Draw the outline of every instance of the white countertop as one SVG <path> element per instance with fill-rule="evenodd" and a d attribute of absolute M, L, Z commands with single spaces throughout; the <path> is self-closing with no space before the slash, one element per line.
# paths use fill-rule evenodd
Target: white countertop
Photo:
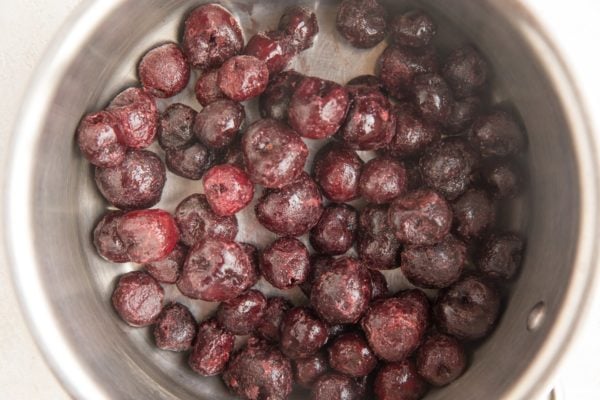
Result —
<path fill-rule="evenodd" d="M 12 126 L 20 101 L 32 72 L 46 46 L 71 10 L 84 0 L 25 0 L 15 1 L 1 0 L 0 6 L 0 132 L 5 139 Z M 0 266 L 0 291 L 3 295 L 0 307 L 0 361 L 0 398 L 16 400 L 25 399 L 68 399 L 69 397 L 48 368 L 29 334 L 19 309 L 6 266 Z M 600 122 L 600 59 L 597 48 L 597 41 L 600 36 L 600 3 L 595 0 L 571 0 L 562 7 L 546 7 L 547 3 L 559 0 L 528 0 L 544 24 L 550 27 L 559 46 L 569 57 L 577 79 L 581 82 L 582 95 L 595 105 L 589 114 Z M 600 359 L 600 295 L 594 306 L 594 316 L 587 327 L 581 340 L 574 348 L 557 379 L 557 386 L 567 400 L 583 400 L 600 398 L 600 376 L 598 366 Z M 4 155 L 6 148 L 5 142 L 0 141 L 0 158 Z"/>
<path fill-rule="evenodd" d="M 0 94 L 0 137 L 7 138 L 18 110 L 20 102 L 32 72 L 48 43 L 72 9 L 83 0 L 22 0 L 18 1 L 0 0 Z M 2 298 L 0 309 L 0 322 L 2 326 L 0 333 L 0 398 L 17 400 L 44 399 L 53 399 L 58 400 L 70 398 L 45 363 L 25 325 L 11 283 L 10 275 L 7 266 L 1 265 L 0 270 L 0 291 Z M 6 149 L 6 141 L 0 141 L 0 157 L 4 156 Z"/>

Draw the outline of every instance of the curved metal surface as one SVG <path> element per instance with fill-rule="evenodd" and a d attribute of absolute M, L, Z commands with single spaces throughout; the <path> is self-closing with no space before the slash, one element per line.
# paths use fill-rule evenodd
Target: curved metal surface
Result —
<path fill-rule="evenodd" d="M 112 266 L 96 257 L 89 240 L 91 229 L 105 207 L 94 188 L 89 169 L 73 144 L 73 132 L 83 113 L 103 106 L 118 89 L 135 80 L 135 59 L 155 42 L 177 38 L 181 16 L 197 2 L 109 0 L 89 2 L 74 14 L 46 54 L 28 91 L 12 140 L 4 198 L 5 238 L 15 286 L 32 330 L 50 365 L 76 398 L 197 398 L 224 399 L 229 398 L 219 380 L 200 378 L 181 366 L 183 358 L 154 349 L 147 330 L 127 328 L 113 313 L 108 299 L 116 276 L 134 266 Z M 529 399 L 547 389 L 552 376 L 586 314 L 587 299 L 597 287 L 595 239 L 598 235 L 598 166 L 597 143 L 564 62 L 521 3 L 493 0 L 474 2 L 433 0 L 421 3 L 441 21 L 449 22 L 440 29 L 440 46 L 447 49 L 468 37 L 484 49 L 496 72 L 494 97 L 496 101 L 510 100 L 520 112 L 529 133 L 530 188 L 526 197 L 504 212 L 507 225 L 527 232 L 529 238 L 524 268 L 496 333 L 475 353 L 470 370 L 461 379 L 443 390 L 431 392 L 431 399 L 452 398 L 473 399 L 490 398 Z M 358 51 L 332 39 L 336 34 L 333 24 L 335 1 L 306 2 L 317 9 L 322 29 L 315 47 L 294 62 L 299 70 L 341 82 L 361 73 L 370 72 L 383 44 L 372 51 Z M 247 37 L 259 28 L 257 23 L 274 25 L 287 1 L 223 1 L 243 21 Z M 171 176 L 160 206 L 171 211 L 182 197 L 200 188 Z M 545 319 L 535 331 L 527 331 L 528 311 L 541 300 L 546 304 Z M 246 229 L 239 239 L 265 243 L 271 237 L 265 232 Z M 199 318 L 215 307 L 205 302 L 187 302 Z M 176 99 L 196 106 L 190 88 Z M 396 288 L 405 284 L 398 275 L 387 273 Z M 250 213 L 241 218 L 246 227 L 253 224 Z M 407 2 L 389 1 L 390 5 L 403 8 Z M 256 115 L 255 105 L 249 104 L 250 115 Z"/>

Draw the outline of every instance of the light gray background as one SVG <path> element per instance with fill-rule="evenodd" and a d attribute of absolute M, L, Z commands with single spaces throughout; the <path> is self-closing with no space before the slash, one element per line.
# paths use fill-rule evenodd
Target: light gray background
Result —
<path fill-rule="evenodd" d="M 46 46 L 74 7 L 86 0 L 0 0 L 0 160 L 4 160 L 7 143 L 22 97 L 32 73 Z M 597 49 L 600 36 L 600 3 L 595 0 L 571 0 L 567 4 L 561 0 L 526 0 L 567 58 L 580 86 L 582 95 L 590 105 L 589 114 L 600 127 L 600 55 Z M 69 399 L 67 395 L 45 364 L 30 335 L 22 318 L 10 280 L 10 274 L 6 266 L 0 266 L 0 293 L 2 297 L 0 308 L 0 397 L 14 400 L 29 399 Z M 591 318 L 578 344 L 569 356 L 557 380 L 558 395 L 568 400 L 590 400 L 600 398 L 600 375 L 598 367 L 600 359 L 600 292 L 591 310 Z"/>

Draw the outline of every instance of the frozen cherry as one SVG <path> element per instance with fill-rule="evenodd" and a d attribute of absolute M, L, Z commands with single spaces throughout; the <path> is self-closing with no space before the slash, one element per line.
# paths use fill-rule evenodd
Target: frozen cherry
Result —
<path fill-rule="evenodd" d="M 437 325 L 442 331 L 456 337 L 460 340 L 475 340 L 487 336 L 492 330 L 498 318 L 500 310 L 500 297 L 494 286 L 482 278 L 470 275 L 464 278 L 439 294 L 434 307 L 434 314 Z"/>
<path fill-rule="evenodd" d="M 144 265 L 145 270 L 158 281 L 162 283 L 167 283 L 172 284 L 176 282 L 179 276 L 182 267 L 187 255 L 187 247 L 181 244 L 177 244 L 171 253 L 168 254 L 167 257 L 159 261 L 151 262 Z"/>
<path fill-rule="evenodd" d="M 179 231 L 173 218 L 167 211 L 156 209 L 146 210 L 131 211 L 122 216 L 117 225 L 117 234 L 122 241 L 127 251 L 129 259 L 133 262 L 142 264 L 161 260 L 168 256 L 176 246 L 179 239 Z"/>
<path fill-rule="evenodd" d="M 291 38 L 282 31 L 259 32 L 249 40 L 244 52 L 246 54 L 254 57 L 266 63 L 268 69 L 270 74 L 275 74 L 284 70 L 296 53 L 296 50 L 292 44 Z"/>
<path fill-rule="evenodd" d="M 427 310 L 426 313 L 429 317 L 429 312 L 430 304 L 429 300 L 426 295 L 422 290 L 416 289 L 410 289 L 397 293 L 397 297 L 404 298 L 404 299 L 412 302 L 415 306 L 419 306 L 423 310 Z"/>
<path fill-rule="evenodd" d="M 388 216 L 390 225 L 399 241 L 406 244 L 423 245 L 431 245 L 439 242 L 449 233 L 452 223 L 452 212 L 450 206 L 443 197 L 434 191 L 426 189 L 421 189 L 409 193 L 396 199 L 390 206 Z"/>
<path fill-rule="evenodd" d="M 404 157 L 416 155 L 420 153 L 441 137 L 441 132 L 439 127 L 434 123 L 427 121 L 418 115 L 412 104 L 408 103 L 404 103 L 395 107 L 394 111 L 396 118 L 395 133 L 387 148 L 393 156 Z"/>
<path fill-rule="evenodd" d="M 225 94 L 221 90 L 218 84 L 218 69 L 206 71 L 199 77 L 194 87 L 195 96 L 199 103 L 204 107 L 220 99 L 226 98 Z"/>
<path fill-rule="evenodd" d="M 517 154 L 524 150 L 525 144 L 524 133 L 515 118 L 506 112 L 497 110 L 489 114 L 480 117 L 476 119 L 471 128 L 470 134 L 473 141 L 478 147 L 484 157 L 496 156 L 503 157 Z"/>
<path fill-rule="evenodd" d="M 357 251 L 361 260 L 368 268 L 378 270 L 384 270 L 398 268 L 398 264 L 399 252 L 401 245 L 394 233 L 390 231 L 377 236 L 366 233 L 360 234 L 357 243 Z"/>
<path fill-rule="evenodd" d="M 345 375 L 334 373 L 326 373 L 317 379 L 313 386 L 311 400 L 360 400 L 359 388 L 353 379 Z"/>
<path fill-rule="evenodd" d="M 420 171 L 418 164 L 418 159 L 405 159 L 404 162 L 407 173 L 407 190 L 412 191 L 418 189 L 424 186 L 423 180 Z"/>
<path fill-rule="evenodd" d="M 359 187 L 361 195 L 367 202 L 377 204 L 383 204 L 391 202 L 393 199 L 403 194 L 406 190 L 406 170 L 401 162 L 391 158 L 374 158 L 367 163 L 363 168 L 359 183 Z"/>
<path fill-rule="evenodd" d="M 508 280 L 513 278 L 519 270 L 522 261 L 524 244 L 522 239 L 517 234 L 509 233 L 495 233 L 486 238 L 481 247 L 476 264 L 479 270 L 490 277 Z"/>
<path fill-rule="evenodd" d="M 247 243 L 238 243 L 244 252 L 245 252 L 249 259 L 253 269 L 256 271 L 256 282 L 254 282 L 252 286 L 257 282 L 260 277 L 258 273 L 259 271 L 259 254 L 258 249 L 254 245 Z"/>
<path fill-rule="evenodd" d="M 374 392 L 378 400 L 419 400 L 424 396 L 427 390 L 426 382 L 420 377 L 413 361 L 408 359 L 398 363 L 386 364 L 379 370 L 375 379 L 374 388 Z"/>
<path fill-rule="evenodd" d="M 244 108 L 241 104 L 225 99 L 213 102 L 205 107 L 196 117 L 193 127 L 193 131 L 196 137 L 205 145 L 214 148 L 221 148 L 231 144 L 241 128 L 246 116 Z"/>
<path fill-rule="evenodd" d="M 390 269 L 398 267 L 398 256 L 401 245 L 391 228 L 388 222 L 388 208 L 384 206 L 368 205 L 360 212 L 359 221 L 359 235 L 357 245 L 357 251 L 362 262 L 370 269 Z"/>
<path fill-rule="evenodd" d="M 246 171 L 243 153 L 241 146 L 241 139 L 238 135 L 238 138 L 230 145 L 226 147 L 220 159 L 220 163 L 226 164 L 230 164 L 238 167 Z"/>
<path fill-rule="evenodd" d="M 327 325 L 315 316 L 311 310 L 305 307 L 296 307 L 286 313 L 281 323 L 280 332 L 281 332 L 280 345 L 283 353 L 291 359 L 299 359 L 308 357 L 316 353 L 327 342 L 329 335 Z"/>
<path fill-rule="evenodd" d="M 314 37 L 318 34 L 319 30 L 316 14 L 307 8 L 299 6 L 291 6 L 286 9 L 279 22 L 279 29 L 287 34 L 291 39 L 291 43 L 297 51 L 302 51 L 311 47 L 314 41 Z"/>
<path fill-rule="evenodd" d="M 367 269 L 357 259 L 347 258 L 340 258 L 334 262 L 332 266 L 321 274 L 313 283 L 310 296 L 311 304 L 320 316 L 329 324 L 356 323 L 366 310 L 371 298 L 371 279 Z"/>
<path fill-rule="evenodd" d="M 420 160 L 420 170 L 421 176 L 427 185 L 432 189 L 436 190 L 450 200 L 455 199 L 466 191 L 471 184 L 475 179 L 477 170 L 479 163 L 478 156 L 474 149 L 465 140 L 458 138 L 451 138 L 444 140 L 427 150 Z"/>
<path fill-rule="evenodd" d="M 192 128 L 197 114 L 195 110 L 181 103 L 177 103 L 169 106 L 161 116 L 158 128 L 158 140 L 160 145 L 164 150 L 177 149 L 183 149 L 189 147 L 194 141 L 194 133 Z"/>
<path fill-rule="evenodd" d="M 267 88 L 260 97 L 259 102 L 259 109 L 262 117 L 275 119 L 281 121 L 287 121 L 289 105 L 293 94 L 297 85 L 304 77 L 294 70 L 285 71 L 273 76 Z"/>
<path fill-rule="evenodd" d="M 205 146 L 199 143 L 196 143 L 189 147 L 184 149 L 177 149 L 167 150 L 165 160 L 167 166 L 170 171 L 179 176 L 192 180 L 200 180 L 208 169 L 214 164 L 215 156 L 212 151 Z"/>
<path fill-rule="evenodd" d="M 466 239 L 475 238 L 480 237 L 495 221 L 495 205 L 487 193 L 481 190 L 470 189 L 453 203 L 453 210 L 456 228 L 455 228 L 459 235 Z"/>
<path fill-rule="evenodd" d="M 388 218 L 387 207 L 382 205 L 368 205 L 361 210 L 359 218 L 360 234 L 369 234 L 374 236 L 378 236 L 390 231 L 390 226 L 388 222 Z"/>
<path fill-rule="evenodd" d="M 388 293 L 388 288 L 387 281 L 384 275 L 379 271 L 370 268 L 369 272 L 371 277 L 372 295 L 372 299 L 375 299 L 387 297 Z"/>
<path fill-rule="evenodd" d="M 372 303 L 361 322 L 362 326 L 371 349 L 380 359 L 391 362 L 403 360 L 414 352 L 420 344 L 429 324 L 429 304 L 427 298 L 423 292 L 416 290 L 408 290 L 394 297 L 381 300 Z"/>
<path fill-rule="evenodd" d="M 254 194 L 254 186 L 244 171 L 236 166 L 229 164 L 223 164 L 211 168 L 204 176 L 203 185 L 206 198 L 212 209 L 217 215 L 224 216 L 229 216 L 233 215 L 247 206 L 252 201 Z"/>
<path fill-rule="evenodd" d="M 197 327 L 195 320 L 188 308 L 178 303 L 173 303 L 164 307 L 157 320 L 153 330 L 153 334 L 157 347 L 163 350 L 179 352 L 186 351 L 191 348 L 196 335 Z"/>
<path fill-rule="evenodd" d="M 331 136 L 337 132 L 344 121 L 349 105 L 349 95 L 345 88 L 338 84 L 333 82 L 314 77 L 305 77 L 296 87 L 288 108 L 288 119 L 291 127 L 304 137 L 312 139 L 323 139 Z"/>
<path fill-rule="evenodd" d="M 321 253 L 335 255 L 343 254 L 351 248 L 354 242 L 358 219 L 357 211 L 351 206 L 346 204 L 332 204 L 324 209 L 322 216 L 318 223 L 310 232 L 310 242 L 314 249 Z"/>
<path fill-rule="evenodd" d="M 417 353 L 416 362 L 418 374 L 431 384 L 437 386 L 444 386 L 456 380 L 463 372 L 467 365 L 465 350 L 458 340 L 450 336 L 442 334 L 433 334 L 424 341 Z"/>
<path fill-rule="evenodd" d="M 413 80 L 416 74 L 436 72 L 438 68 L 438 63 L 436 54 L 433 48 L 428 46 L 421 48 L 412 48 L 396 46 L 388 46 L 379 59 L 379 75 L 383 82 L 388 93 L 397 98 L 401 99 L 407 96 Z"/>
<path fill-rule="evenodd" d="M 89 162 L 98 167 L 115 167 L 122 163 L 127 150 L 126 146 L 119 141 L 121 136 L 119 122 L 112 113 L 102 111 L 97 113 L 86 115 L 81 121 L 77 130 L 77 140 L 80 150 Z"/>
<path fill-rule="evenodd" d="M 395 122 L 394 115 L 391 111 L 391 106 L 387 97 L 379 90 L 366 87 L 359 87 L 350 91 L 352 101 L 345 123 L 340 131 L 339 136 L 350 148 L 361 150 L 373 150 L 380 149 L 389 144 L 394 134 Z"/>
<path fill-rule="evenodd" d="M 277 288 L 282 289 L 289 289 L 306 281 L 310 271 L 310 266 L 309 253 L 305 246 L 298 239 L 287 237 L 283 237 L 278 239 L 262 251 L 260 262 L 260 269 L 263 276 L 267 281 Z"/>
<path fill-rule="evenodd" d="M 216 319 L 225 329 L 237 335 L 247 335 L 253 333 L 263 316 L 267 305 L 267 301 L 263 294 L 256 290 L 250 290 L 234 298 L 220 304 L 216 313 Z"/>
<path fill-rule="evenodd" d="M 245 101 L 258 96 L 265 91 L 269 80 L 269 71 L 265 62 L 253 56 L 241 55 L 243 56 L 236 56 L 226 61 L 220 69 L 218 75 L 218 83 L 219 87 L 228 98 L 238 102 Z"/>
<path fill-rule="evenodd" d="M 421 47 L 428 45 L 436 34 L 437 30 L 436 24 L 428 14 L 421 10 L 413 10 L 397 16 L 393 18 L 390 24 L 391 38 L 397 44 L 402 46 Z"/>
<path fill-rule="evenodd" d="M 188 246 L 192 246 L 200 240 L 207 238 L 213 238 L 230 240 L 234 240 L 238 232 L 238 223 L 235 216 L 225 217 L 221 217 L 213 212 L 204 194 L 193 194 L 185 199 L 177 206 L 174 216 L 181 234 L 181 240 Z"/>
<path fill-rule="evenodd" d="M 163 98 L 171 97 L 182 91 L 187 85 L 190 78 L 190 68 L 185 56 L 179 46 L 174 43 L 166 43 L 150 50 L 142 58 L 138 66 L 138 73 L 142 86 L 156 97 Z"/>
<path fill-rule="evenodd" d="M 141 327 L 150 325 L 154 323 L 158 317 L 162 309 L 162 304 L 164 296 L 164 290 L 157 281 L 145 272 L 138 271 L 134 271 L 120 276 L 115 289 L 112 295 L 112 302 L 113 306 L 121 318 L 128 324 L 135 327 Z"/>
<path fill-rule="evenodd" d="M 223 372 L 229 360 L 234 348 L 235 336 L 221 327 L 215 319 L 210 319 L 201 323 L 198 328 L 198 333 L 192 351 L 188 360 L 188 365 L 197 373 L 203 376 L 212 376 L 217 375 Z"/>
<path fill-rule="evenodd" d="M 360 75 L 350 80 L 346 85 L 349 91 L 355 90 L 359 88 L 364 87 L 378 90 L 384 92 L 384 87 L 383 83 L 380 78 L 374 75 Z"/>
<path fill-rule="evenodd" d="M 356 331 L 356 325 L 352 324 L 337 324 L 335 325 L 329 325 L 329 337 L 330 339 L 334 339 L 346 333 Z"/>
<path fill-rule="evenodd" d="M 452 110 L 448 118 L 444 122 L 444 127 L 452 134 L 459 134 L 468 129 L 476 118 L 478 117 L 482 110 L 483 106 L 481 99 L 475 96 L 471 96 L 463 99 L 455 100 L 452 105 Z"/>
<path fill-rule="evenodd" d="M 246 399 L 256 400 L 269 399 L 286 399 L 292 391 L 293 374 L 290 362 L 282 353 L 273 346 L 252 337 L 243 349 L 233 356 L 222 376 L 225 385 L 236 395 Z"/>
<path fill-rule="evenodd" d="M 93 232 L 93 241 L 97 251 L 100 256 L 109 261 L 116 263 L 124 263 L 129 261 L 129 257 L 127 253 L 127 248 L 117 233 L 117 228 L 122 217 L 125 213 L 121 211 L 110 211 L 103 216 L 96 226 Z"/>
<path fill-rule="evenodd" d="M 443 67 L 443 75 L 452 89 L 457 98 L 463 98 L 474 94 L 484 88 L 488 77 L 488 67 L 487 63 L 479 52 L 472 45 L 467 45 L 451 52 L 447 58 Z"/>
<path fill-rule="evenodd" d="M 402 251 L 401 258 L 401 265 L 402 271 L 407 279 L 414 285 L 425 288 L 444 288 L 449 286 L 459 279 L 463 271 L 466 264 L 467 248 L 465 244 L 451 235 L 448 235 L 444 240 L 437 244 L 429 246 L 409 246 Z"/>
<path fill-rule="evenodd" d="M 297 134 L 283 123 L 272 119 L 264 119 L 256 122 L 249 127 L 242 138 L 242 147 L 246 168 L 252 181 L 268 188 L 280 188 L 291 183 L 299 177 L 303 170 L 308 154 L 308 149 L 306 145 Z"/>
<path fill-rule="evenodd" d="M 450 89 L 448 85 L 440 75 L 431 73 L 417 75 L 414 79 L 413 84 L 413 90 L 415 98 L 415 104 L 424 119 L 439 123 L 443 123 L 448 120 L 452 112 L 454 100 Z"/>
<path fill-rule="evenodd" d="M 295 382 L 301 386 L 307 388 L 311 388 L 319 377 L 328 371 L 329 368 L 327 358 L 324 353 L 319 352 L 306 358 L 293 360 Z"/>
<path fill-rule="evenodd" d="M 280 339 L 280 327 L 283 317 L 293 306 L 288 300 L 282 297 L 272 297 L 267 300 L 267 304 L 261 320 L 256 327 L 256 332 L 259 337 L 272 342 L 278 342 Z"/>
<path fill-rule="evenodd" d="M 508 199 L 516 197 L 521 190 L 522 182 L 523 180 L 522 173 L 514 160 L 493 160 L 485 164 L 481 172 L 482 177 L 485 185 L 495 198 L 502 199 Z"/>
<path fill-rule="evenodd" d="M 315 281 L 322 273 L 331 268 L 335 259 L 335 258 L 331 256 L 316 254 L 310 255 L 310 271 L 308 279 L 300 285 L 302 292 L 309 298 L 312 286 Z"/>
<path fill-rule="evenodd" d="M 95 173 L 96 184 L 101 193 L 113 206 L 123 209 L 139 209 L 152 207 L 160 200 L 166 180 L 166 173 L 164 164 L 156 154 L 145 150 L 137 151 L 131 150 L 126 153 L 125 158 L 120 165 L 109 168 L 96 168 Z"/>
<path fill-rule="evenodd" d="M 299 236 L 306 233 L 318 223 L 323 211 L 323 203 L 321 194 L 316 184 L 307 174 L 303 173 L 296 181 L 280 189 L 267 191 L 261 198 L 256 206 L 256 216 L 259 222 L 269 230 L 280 235 Z"/>
<path fill-rule="evenodd" d="M 372 389 L 373 384 L 374 380 L 374 375 L 372 374 L 367 376 L 356 378 L 354 380 L 357 389 L 358 395 L 360 399 L 369 399 L 373 398 Z"/>
<path fill-rule="evenodd" d="M 148 147 L 154 141 L 157 132 L 159 115 L 155 99 L 147 92 L 144 89 L 132 87 L 124 90 L 113 99 L 107 108 L 110 113 L 116 117 L 120 129 L 117 131 L 119 142 L 130 148 L 139 149 Z"/>
<path fill-rule="evenodd" d="M 350 332 L 337 337 L 328 348 L 329 363 L 334 370 L 353 377 L 360 377 L 368 375 L 377 365 L 377 358 L 368 345 L 366 340 L 361 334 L 354 332 Z"/>
<path fill-rule="evenodd" d="M 313 173 L 316 181 L 322 189 L 325 196 L 332 201 L 337 202 L 345 202 L 353 200 L 359 197 L 359 179 L 364 162 L 360 158 L 355 151 L 332 144 L 326 146 L 318 152 L 315 158 Z"/>
<path fill-rule="evenodd" d="M 184 21 L 183 49 L 192 67 L 199 69 L 205 69 L 218 67 L 232 57 L 241 52 L 244 42 L 241 28 L 238 22 L 228 10 L 217 4 L 204 4 L 193 10 Z"/>
<path fill-rule="evenodd" d="M 207 301 L 225 301 L 235 298 L 252 286 L 256 281 L 256 272 L 246 253 L 237 243 L 228 240 L 212 238 L 199 241 L 190 251 L 182 269 L 181 275 L 177 283 L 179 290 L 185 295 L 191 298 Z"/>
<path fill-rule="evenodd" d="M 336 25 L 338 32 L 355 47 L 360 48 L 371 48 L 375 46 L 385 38 L 387 25 L 387 13 L 384 7 L 376 0 L 343 0 L 340 5 L 337 12 Z"/>

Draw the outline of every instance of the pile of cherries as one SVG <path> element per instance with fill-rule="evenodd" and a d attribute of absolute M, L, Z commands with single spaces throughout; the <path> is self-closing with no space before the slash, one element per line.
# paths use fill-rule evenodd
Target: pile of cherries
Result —
<path fill-rule="evenodd" d="M 508 111 L 487 105 L 490 70 L 480 52 L 470 44 L 451 51 L 441 63 L 432 43 L 436 33 L 435 21 L 419 9 L 391 17 L 376 0 L 343 0 L 339 7 L 336 24 L 340 35 L 356 48 L 372 48 L 389 36 L 390 44 L 379 58 L 378 76 L 359 76 L 344 85 L 284 69 L 297 53 L 309 49 L 319 30 L 315 13 L 299 6 L 286 9 L 277 30 L 258 33 L 244 45 L 241 27 L 228 10 L 216 4 L 201 5 L 186 16 L 182 44 L 168 43 L 149 50 L 137 65 L 141 87 L 126 88 L 103 110 L 83 117 L 76 136 L 82 153 L 95 167 L 95 181 L 102 196 L 119 211 L 108 211 L 94 228 L 94 243 L 100 256 L 115 263 L 140 263 L 142 269 L 120 276 L 111 299 L 123 321 L 134 327 L 153 325 L 156 346 L 167 351 L 189 351 L 189 367 L 202 376 L 220 375 L 230 392 L 245 399 L 283 399 L 291 395 L 293 384 L 310 389 L 314 400 L 374 398 L 385 400 L 422 398 L 429 386 L 445 386 L 460 377 L 468 363 L 464 345 L 490 335 L 502 311 L 498 285 L 513 279 L 520 267 L 524 244 L 517 234 L 495 229 L 497 202 L 518 196 L 523 181 L 515 159 L 526 147 L 526 137 L 519 121 Z M 255 208 L 257 221 L 280 237 L 263 249 L 234 241 L 239 230 L 236 214 L 252 202 L 257 184 L 265 189 Z M 202 182 L 203 192 L 186 197 L 172 213 L 151 207 L 159 202 L 166 180 L 166 168 L 177 175 Z M 165 305 L 162 284 L 174 284 L 188 298 L 220 303 L 214 316 L 198 324 L 189 310 L 179 302 Z M 198 112 L 184 104 L 172 104 L 160 115 L 155 98 L 171 98 L 188 86 L 192 68 L 202 71 L 194 89 L 202 110 Z M 300 287 L 309 300 L 297 307 L 282 297 L 267 298 L 253 287 L 261 276 L 278 290 Z M 433 303 L 419 288 L 390 294 L 383 271 L 399 268 L 414 287 L 440 290 Z M 303 139 L 330 140 L 317 154 L 310 174 L 305 172 L 309 150 Z M 243 102 L 258 97 L 262 119 L 247 125 Z M 240 350 L 234 351 L 235 335 L 252 335 Z M 165 158 L 145 149 L 157 139 Z M 366 204 L 359 210 L 347 203 L 359 199 Z M 313 253 L 297 237 L 307 234 Z"/>

